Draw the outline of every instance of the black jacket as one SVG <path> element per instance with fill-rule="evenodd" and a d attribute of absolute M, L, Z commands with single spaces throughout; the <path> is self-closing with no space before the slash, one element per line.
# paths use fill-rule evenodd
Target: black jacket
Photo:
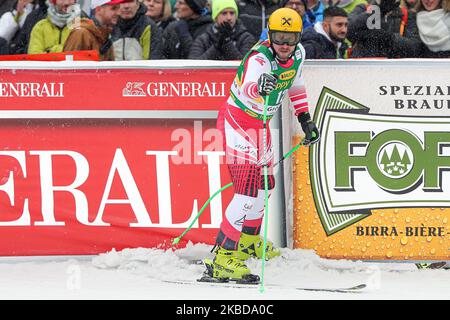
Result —
<path fill-rule="evenodd" d="M 316 31 L 314 27 L 310 27 L 303 32 L 301 43 L 305 49 L 306 59 L 341 59 L 346 58 L 346 52 L 348 48 L 347 44 L 344 41 L 339 48 L 339 49 L 324 35 Z"/>
<path fill-rule="evenodd" d="M 426 45 L 422 43 L 420 55 L 419 57 L 422 58 L 450 58 L 450 51 L 442 51 L 434 52 L 430 50 L 429 49 Z"/>
<path fill-rule="evenodd" d="M 259 40 L 263 29 L 267 27 L 267 22 L 269 17 L 273 12 L 279 8 L 279 0 L 236 0 L 239 11 L 239 18 L 245 26 L 249 32 L 253 35 L 255 39 Z"/>
<path fill-rule="evenodd" d="M 381 29 L 369 29 L 367 21 L 371 16 L 366 11 L 366 6 L 362 4 L 355 7 L 349 16 L 349 25 L 347 38 L 352 42 L 352 53 L 351 57 L 361 58 L 362 57 L 375 57 L 398 58 L 418 57 L 420 53 L 421 43 L 418 32 L 415 13 L 408 11 L 408 17 L 403 36 L 400 35 L 400 27 L 402 22 L 403 14 L 402 10 L 398 7 L 389 14 L 381 17 Z"/>
<path fill-rule="evenodd" d="M 9 48 L 8 43 L 5 39 L 0 37 L 0 55 L 5 55 L 9 54 Z"/>
<path fill-rule="evenodd" d="M 241 60 L 245 55 L 253 46 L 256 42 L 253 36 L 247 30 L 243 24 L 238 21 L 233 29 L 233 32 L 229 41 L 224 42 L 220 47 L 219 40 L 220 36 L 218 30 L 215 25 L 210 26 L 206 33 L 203 34 L 196 38 L 192 45 L 190 52 L 189 59 L 216 60 Z"/>
<path fill-rule="evenodd" d="M 193 41 L 199 36 L 207 31 L 212 24 L 211 15 L 203 15 L 198 18 L 190 20 L 178 20 L 171 23 L 167 26 L 163 34 L 163 45 L 162 56 L 166 59 L 186 59 L 188 58 Z"/>
<path fill-rule="evenodd" d="M 161 36 L 162 38 L 162 33 L 167 27 L 170 23 L 176 21 L 175 17 L 171 16 L 169 16 L 166 20 L 162 21 L 159 21 L 156 23 L 159 28 L 160 28 L 161 32 Z"/>
<path fill-rule="evenodd" d="M 121 60 L 127 60 L 126 53 L 129 48 L 126 48 L 127 38 L 135 41 L 139 43 L 142 35 L 149 25 L 150 27 L 150 39 L 144 39 L 148 45 L 150 41 L 149 49 L 151 53 L 148 53 L 149 59 L 160 59 L 161 55 L 162 33 L 156 24 L 150 17 L 146 16 L 146 7 L 141 3 L 136 15 L 132 19 L 126 20 L 119 18 L 117 25 L 113 29 L 111 36 L 111 40 L 115 46 L 120 42 L 120 46 L 124 46 L 123 50 L 121 50 L 122 58 Z"/>
<path fill-rule="evenodd" d="M 17 0 L 2 0 L 0 3 L 0 16 L 1 16 L 5 13 L 13 10 L 17 2 Z"/>

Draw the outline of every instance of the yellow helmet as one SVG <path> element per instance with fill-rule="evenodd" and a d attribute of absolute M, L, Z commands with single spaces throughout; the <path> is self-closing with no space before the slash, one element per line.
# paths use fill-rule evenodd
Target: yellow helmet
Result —
<path fill-rule="evenodd" d="M 302 33 L 303 25 L 301 16 L 294 10 L 290 8 L 280 8 L 273 12 L 270 16 L 268 22 L 268 27 L 269 31 L 274 31 L 293 32 Z"/>

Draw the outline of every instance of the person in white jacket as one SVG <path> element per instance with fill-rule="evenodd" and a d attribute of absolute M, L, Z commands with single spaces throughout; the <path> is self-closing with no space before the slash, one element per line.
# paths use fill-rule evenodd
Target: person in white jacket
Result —
<path fill-rule="evenodd" d="M 18 0 L 13 10 L 7 12 L 3 14 L 0 18 L 0 54 L 8 54 L 9 52 L 8 48 L 9 44 L 14 37 L 18 32 L 23 25 L 29 13 L 33 10 L 38 6 L 37 1 L 31 0 Z"/>

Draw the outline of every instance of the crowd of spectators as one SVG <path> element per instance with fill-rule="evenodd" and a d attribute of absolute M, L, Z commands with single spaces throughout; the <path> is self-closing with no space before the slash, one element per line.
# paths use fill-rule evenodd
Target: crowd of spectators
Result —
<path fill-rule="evenodd" d="M 303 20 L 302 44 L 305 48 L 306 59 L 389 58 L 450 58 L 450 0 L 3 0 L 0 4 L 0 54 L 30 54 L 85 50 L 95 50 L 99 52 L 101 60 L 194 59 L 215 60 L 240 60 L 256 42 L 267 40 L 267 20 L 271 13 L 281 7 L 288 7 L 297 11 Z"/>

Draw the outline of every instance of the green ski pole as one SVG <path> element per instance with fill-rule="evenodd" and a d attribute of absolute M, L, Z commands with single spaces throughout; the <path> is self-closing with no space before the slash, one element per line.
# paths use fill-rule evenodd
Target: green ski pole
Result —
<path fill-rule="evenodd" d="M 305 139 L 302 140 L 302 141 L 295 146 L 288 152 L 279 160 L 274 164 L 274 168 L 280 163 L 285 160 L 285 159 L 289 157 L 302 146 L 306 145 L 305 143 Z"/>
<path fill-rule="evenodd" d="M 267 152 L 267 111 L 269 96 L 266 96 L 265 99 L 263 114 L 263 149 L 264 155 L 263 153 L 264 171 L 264 188 L 265 194 L 264 217 L 264 236 L 262 258 L 261 280 L 260 287 L 260 291 L 262 294 L 265 290 L 264 285 L 265 266 L 265 262 L 267 242 L 268 216 L 268 175 Z"/>
<path fill-rule="evenodd" d="M 178 237 L 173 240 L 172 245 L 174 245 L 178 244 L 182 237 L 191 229 L 194 224 L 198 219 L 201 215 L 207 206 L 212 200 L 214 197 L 226 189 L 232 186 L 233 184 L 234 183 L 229 183 L 214 193 L 205 203 L 200 210 L 197 215 L 186 230 Z"/>

